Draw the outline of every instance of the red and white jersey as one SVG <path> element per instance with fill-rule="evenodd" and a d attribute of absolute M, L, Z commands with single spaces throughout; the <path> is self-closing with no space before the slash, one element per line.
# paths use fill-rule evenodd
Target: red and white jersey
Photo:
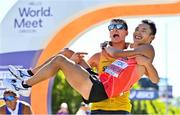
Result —
<path fill-rule="evenodd" d="M 110 97 L 114 97 L 119 95 L 123 93 L 124 92 L 129 91 L 133 84 L 139 80 L 140 76 L 138 75 L 137 68 L 137 63 L 135 59 L 134 58 L 126 59 L 121 58 L 116 60 L 113 63 L 108 66 L 102 74 L 100 74 L 100 79 L 104 86 L 104 88 L 109 98 Z"/>

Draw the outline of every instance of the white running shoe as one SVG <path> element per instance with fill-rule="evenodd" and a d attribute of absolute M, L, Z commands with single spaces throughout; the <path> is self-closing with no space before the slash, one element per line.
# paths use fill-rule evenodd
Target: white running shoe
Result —
<path fill-rule="evenodd" d="M 20 95 L 27 97 L 30 96 L 31 90 L 31 88 L 25 88 L 22 86 L 22 82 L 24 82 L 18 79 L 9 79 L 5 78 L 7 79 L 3 79 L 3 83 L 4 87 L 13 91 L 19 94 Z"/>
<path fill-rule="evenodd" d="M 29 75 L 27 71 L 29 70 L 25 69 L 22 69 L 14 67 L 16 66 L 9 65 L 9 67 L 8 68 L 12 75 L 16 77 L 18 79 L 22 81 L 25 80 L 29 79 L 31 76 L 32 75 Z"/>

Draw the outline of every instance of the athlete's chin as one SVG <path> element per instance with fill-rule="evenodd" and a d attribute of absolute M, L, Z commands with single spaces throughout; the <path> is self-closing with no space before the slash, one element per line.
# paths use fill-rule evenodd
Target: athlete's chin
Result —
<path fill-rule="evenodd" d="M 141 42 L 141 39 L 135 39 L 132 41 L 137 42 Z"/>
<path fill-rule="evenodd" d="M 111 41 L 111 42 L 116 43 L 122 42 L 124 40 L 120 38 L 113 38 Z"/>

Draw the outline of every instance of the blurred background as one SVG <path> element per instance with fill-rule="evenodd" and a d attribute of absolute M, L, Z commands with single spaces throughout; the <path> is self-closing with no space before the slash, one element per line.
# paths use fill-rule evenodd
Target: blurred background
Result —
<path fill-rule="evenodd" d="M 111 18 L 121 18 L 127 21 L 129 33 L 126 40 L 128 42 L 132 42 L 132 34 L 136 26 L 144 19 L 149 19 L 155 22 L 157 29 L 156 37 L 152 44 L 155 49 L 156 55 L 153 63 L 157 70 L 161 79 L 158 85 L 151 83 L 145 75 L 133 88 L 130 96 L 133 107 L 132 112 L 134 114 L 180 114 L 180 93 L 178 89 L 180 80 L 178 70 L 180 54 L 178 48 L 180 41 L 179 37 L 180 27 L 180 1 L 176 0 L 154 0 L 150 1 L 142 0 L 85 0 L 87 1 L 79 0 L 30 0 L 10 0 L 6 1 L 0 1 L 0 80 L 0 105 L 3 105 L 2 95 L 5 88 L 2 83 L 3 78 L 11 78 L 11 74 L 7 70 L 7 65 L 11 64 L 21 68 L 32 68 L 42 61 L 45 54 L 47 58 L 65 47 L 69 47 L 76 51 L 85 51 L 89 54 L 84 58 L 87 59 L 95 53 L 101 50 L 99 44 L 106 40 L 110 40 L 107 27 Z M 54 79 L 47 80 L 46 88 L 40 84 L 33 89 L 31 97 L 21 97 L 21 99 L 26 101 L 32 105 L 34 110 L 38 113 L 36 109 L 37 104 L 40 99 L 34 95 L 38 94 L 42 96 L 46 103 L 45 103 L 42 111 L 55 114 L 58 110 L 62 102 L 67 102 L 69 113 L 76 113 L 82 100 L 78 93 L 71 88 L 65 81 L 63 73 L 59 72 Z M 38 88 L 45 88 L 40 93 Z"/>

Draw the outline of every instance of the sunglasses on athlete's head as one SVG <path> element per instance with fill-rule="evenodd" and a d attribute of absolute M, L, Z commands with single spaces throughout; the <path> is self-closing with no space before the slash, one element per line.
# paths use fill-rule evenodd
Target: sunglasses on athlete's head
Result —
<path fill-rule="evenodd" d="M 15 97 L 11 95 L 7 96 L 6 95 L 3 99 L 5 100 L 3 101 L 14 101 L 15 99 Z"/>
<path fill-rule="evenodd" d="M 108 26 L 108 30 L 111 31 L 114 29 L 118 29 L 119 30 L 123 29 L 127 30 L 127 27 L 123 24 L 111 24 Z"/>

